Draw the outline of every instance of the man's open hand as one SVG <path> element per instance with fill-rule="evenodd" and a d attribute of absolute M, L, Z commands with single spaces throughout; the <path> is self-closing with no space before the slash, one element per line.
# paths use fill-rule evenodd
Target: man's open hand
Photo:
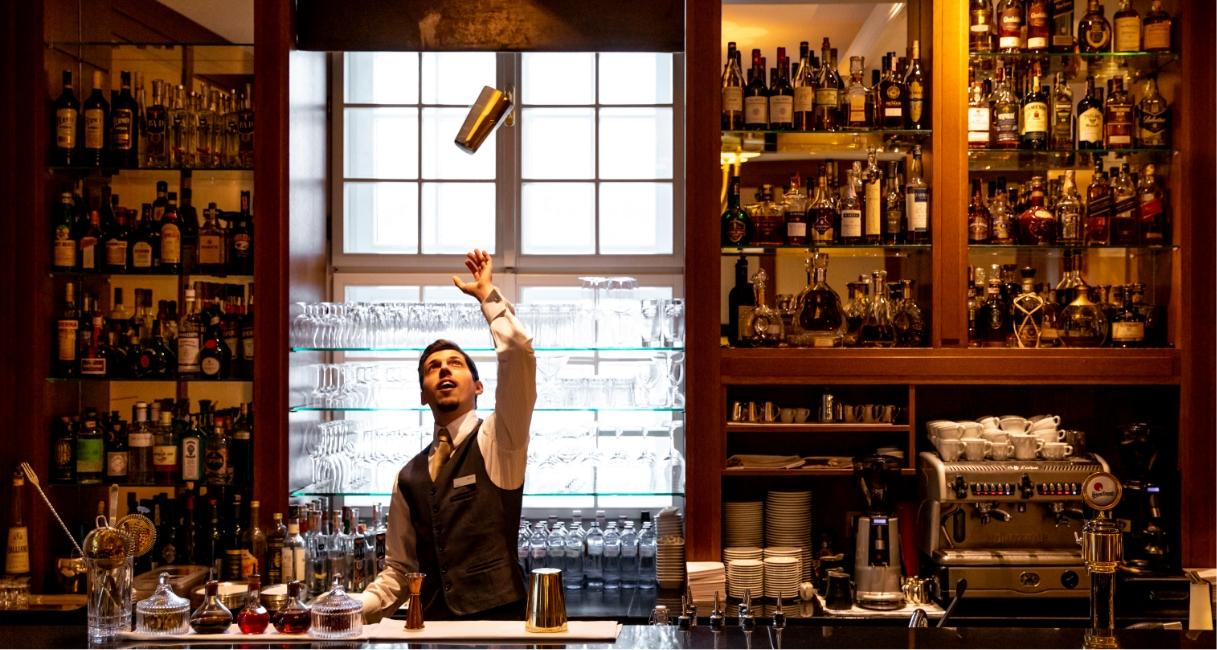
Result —
<path fill-rule="evenodd" d="M 464 282 L 456 275 L 452 276 L 455 286 L 464 293 L 473 297 L 480 302 L 484 301 L 493 288 L 493 265 L 491 256 L 486 251 L 475 249 L 466 254 L 465 265 L 472 276 L 472 282 Z"/>

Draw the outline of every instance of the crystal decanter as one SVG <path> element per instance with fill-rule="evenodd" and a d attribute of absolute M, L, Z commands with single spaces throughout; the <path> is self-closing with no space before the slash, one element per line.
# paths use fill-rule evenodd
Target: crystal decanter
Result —
<path fill-rule="evenodd" d="M 753 277 L 754 291 L 756 306 L 753 312 L 749 334 L 749 341 L 751 345 L 760 347 L 775 346 L 783 342 L 785 335 L 783 323 L 780 315 L 777 311 L 765 304 L 765 293 L 767 273 L 761 268 Z"/>
<path fill-rule="evenodd" d="M 812 281 L 799 298 L 799 309 L 797 322 L 806 335 L 806 339 L 812 347 L 841 347 L 845 330 L 845 316 L 839 296 L 827 283 L 827 271 L 829 256 L 825 253 L 816 253 L 808 259 L 808 268 L 812 275 Z"/>

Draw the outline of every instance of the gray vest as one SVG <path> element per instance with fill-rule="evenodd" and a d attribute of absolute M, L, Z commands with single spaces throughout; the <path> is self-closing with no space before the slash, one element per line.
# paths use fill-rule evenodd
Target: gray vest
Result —
<path fill-rule="evenodd" d="M 406 500 L 416 535 L 419 570 L 426 574 L 420 594 L 427 621 L 473 614 L 523 600 L 525 595 L 523 574 L 517 562 L 516 543 L 524 489 L 505 490 L 495 486 L 487 473 L 477 437 L 481 424 L 480 420 L 477 427 L 456 447 L 433 483 L 428 470 L 428 447 L 413 458 L 399 473 L 398 488 Z"/>

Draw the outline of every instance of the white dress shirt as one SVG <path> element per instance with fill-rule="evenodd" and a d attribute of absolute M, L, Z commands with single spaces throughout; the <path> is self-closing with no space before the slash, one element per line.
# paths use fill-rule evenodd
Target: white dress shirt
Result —
<path fill-rule="evenodd" d="M 536 361 L 531 339 L 498 289 L 494 288 L 481 306 L 493 338 L 498 362 L 495 409 L 481 424 L 477 440 L 489 478 L 499 489 L 514 490 L 523 486 L 527 459 L 530 423 L 536 398 Z M 395 482 L 390 506 L 386 538 L 386 567 L 360 595 L 365 621 L 374 622 L 395 612 L 408 596 L 404 574 L 418 571 L 415 533 L 407 502 Z M 447 425 L 454 449 L 459 446 L 479 424 L 475 410 L 469 410 Z M 481 534 L 482 531 L 453 531 L 454 534 Z"/>

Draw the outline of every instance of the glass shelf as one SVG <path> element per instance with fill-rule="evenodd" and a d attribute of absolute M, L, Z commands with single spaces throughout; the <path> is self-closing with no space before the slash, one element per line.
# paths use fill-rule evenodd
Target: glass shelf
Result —
<path fill-rule="evenodd" d="M 1023 171 L 1031 173 L 1038 173 L 1044 168 L 1068 168 L 1093 166 L 1095 157 L 1116 159 L 1125 157 L 1139 165 L 1147 163 L 1162 164 L 1169 163 L 1178 152 L 1168 148 L 1120 148 L 1122 149 L 1060 150 L 1046 150 L 1040 151 L 1017 149 L 968 149 L 969 171 L 975 172 L 996 171 Z"/>
<path fill-rule="evenodd" d="M 52 166 L 47 168 L 52 174 L 110 176 L 143 173 L 177 173 L 185 171 L 207 173 L 225 172 L 238 173 L 249 175 L 254 171 L 254 167 L 175 167 L 153 168 L 126 168 L 110 166 Z"/>
<path fill-rule="evenodd" d="M 90 382 L 94 383 L 109 382 L 154 383 L 189 383 L 212 384 L 235 383 L 250 383 L 254 380 L 247 378 L 211 379 L 193 378 L 179 378 L 175 377 L 161 378 L 100 377 L 61 377 L 49 376 L 44 379 L 52 383 L 81 382 Z"/>
<path fill-rule="evenodd" d="M 105 278 L 122 278 L 126 277 L 135 278 L 164 279 L 173 279 L 185 277 L 190 278 L 217 278 L 229 280 L 248 281 L 253 281 L 253 276 L 248 274 L 230 274 L 203 272 L 169 273 L 150 273 L 128 272 L 94 271 L 77 270 L 75 271 L 53 270 L 48 273 L 52 277 L 82 277 Z"/>
<path fill-rule="evenodd" d="M 577 492 L 535 493 L 526 491 L 522 496 L 527 497 L 656 497 L 681 498 L 685 496 L 685 492 Z M 291 498 L 306 497 L 379 497 L 388 498 L 393 496 L 391 492 L 348 490 L 337 492 L 328 490 L 324 487 L 308 486 L 296 490 L 292 490 L 290 494 Z"/>
<path fill-rule="evenodd" d="M 1132 253 L 1138 252 L 1159 253 L 1177 251 L 1180 247 L 1176 245 L 1154 245 L 1134 246 L 1112 245 L 1053 245 L 1049 246 L 1039 245 L 1009 245 L 987 244 L 969 244 L 969 249 L 976 252 L 1000 252 L 1004 251 L 1060 253 L 1065 250 L 1126 250 Z"/>
<path fill-rule="evenodd" d="M 534 353 L 584 353 L 607 352 L 642 352 L 646 353 L 683 352 L 684 347 L 645 347 L 582 346 L 578 347 L 534 347 Z M 324 347 L 290 346 L 289 352 L 319 352 L 350 353 L 354 352 L 365 353 L 390 353 L 423 352 L 425 346 L 399 347 Z M 480 347 L 467 347 L 461 348 L 470 353 L 492 353 L 496 351 L 493 347 L 482 346 Z"/>
<path fill-rule="evenodd" d="M 1090 74 L 1102 77 L 1129 71 L 1141 73 L 1157 71 L 1180 58 L 1175 52 L 1138 52 L 1100 52 L 1094 53 L 1072 52 L 1025 52 L 1013 53 L 991 52 L 969 52 L 969 62 L 978 62 L 986 67 L 1000 59 L 1004 62 L 1026 63 L 1047 60 L 1047 70 L 1043 72 L 1045 76 L 1050 76 L 1057 71 L 1065 72 L 1075 79 Z M 1108 66 L 1109 71 L 1102 70 Z"/>
<path fill-rule="evenodd" d="M 911 253 L 928 253 L 933 249 L 930 244 L 874 245 L 870 244 L 862 245 L 831 244 L 827 245 L 792 246 L 722 247 L 721 252 L 723 256 L 746 255 L 766 255 L 807 253 L 813 251 L 821 251 L 843 257 L 867 257 L 882 254 L 890 256 L 900 256 Z"/>
<path fill-rule="evenodd" d="M 685 409 L 676 407 L 623 407 L 619 408 L 607 407 L 535 407 L 533 412 L 564 412 L 568 413 L 625 412 L 682 413 Z M 407 407 L 318 407 L 302 405 L 296 405 L 289 407 L 289 412 L 431 412 L 430 407 L 422 405 Z"/>
<path fill-rule="evenodd" d="M 921 142 L 933 133 L 929 130 L 895 129 L 872 129 L 864 130 L 825 132 L 775 131 L 721 131 L 721 151 L 723 161 L 781 162 L 819 160 L 866 160 L 869 148 L 877 148 L 879 161 L 902 161 L 911 149 L 911 145 Z"/>

